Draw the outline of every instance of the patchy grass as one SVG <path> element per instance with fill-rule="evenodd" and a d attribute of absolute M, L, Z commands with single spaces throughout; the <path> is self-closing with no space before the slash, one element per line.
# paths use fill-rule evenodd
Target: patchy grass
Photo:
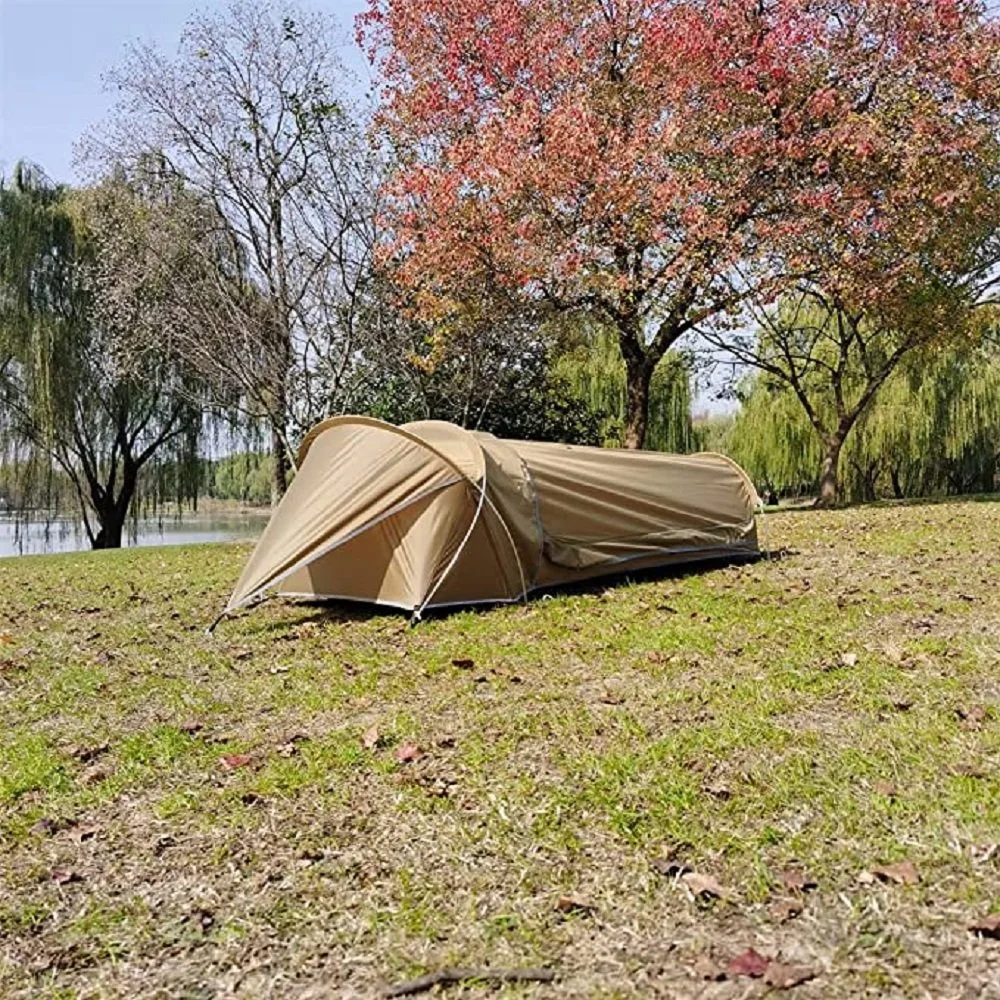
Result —
<path fill-rule="evenodd" d="M 517 607 L 433 619 L 412 630 L 401 617 L 275 602 L 203 634 L 249 553 L 242 545 L 0 560 L 0 994 L 4 997 L 368 997 L 394 981 L 446 967 L 550 967 L 558 984 L 505 984 L 495 996 L 740 998 L 768 992 L 764 979 L 705 977 L 748 948 L 815 971 L 815 978 L 790 990 L 797 997 L 1000 997 L 1000 942 L 976 937 L 966 928 L 1000 907 L 1000 504 L 972 502 L 767 515 L 765 540 L 785 558 L 554 596 Z M 903 861 L 913 862 L 920 882 L 900 885 L 864 873 Z M 713 877 L 727 892 L 723 898 L 694 897 L 687 870 Z M 789 891 L 781 878 L 790 869 L 806 874 L 815 891 Z M 485 986 L 451 986 L 449 996 L 485 996 Z M 774 907 L 788 900 L 802 913 L 783 923 Z"/>

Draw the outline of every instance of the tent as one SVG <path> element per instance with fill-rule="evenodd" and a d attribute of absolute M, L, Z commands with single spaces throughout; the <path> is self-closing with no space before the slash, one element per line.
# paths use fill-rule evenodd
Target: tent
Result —
<path fill-rule="evenodd" d="M 629 570 L 722 557 L 757 554 L 755 489 L 744 472 L 729 459 L 717 454 L 682 455 L 506 440 L 439 421 L 422 421 L 396 426 L 366 417 L 344 416 L 323 421 L 308 434 L 300 449 L 298 472 L 253 551 L 223 614 L 258 601 L 269 592 L 312 598 L 354 599 L 407 609 L 419 616 L 425 608 L 520 600 L 533 590 Z"/>

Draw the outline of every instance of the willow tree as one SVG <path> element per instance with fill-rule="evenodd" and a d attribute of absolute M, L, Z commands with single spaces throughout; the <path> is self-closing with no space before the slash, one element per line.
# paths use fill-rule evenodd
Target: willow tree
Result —
<path fill-rule="evenodd" d="M 989 492 L 995 489 L 1000 453 L 1000 351 L 990 341 L 911 356 L 889 379 L 848 436 L 842 454 L 843 495 L 852 502 L 890 496 L 898 498 L 947 493 Z M 757 479 L 782 492 L 814 487 L 823 443 L 789 386 L 765 374 L 751 377 L 727 443 L 729 451 Z M 832 399 L 817 399 L 816 404 L 832 413 Z"/>
<path fill-rule="evenodd" d="M 0 434 L 9 448 L 25 458 L 24 467 L 64 475 L 72 485 L 90 544 L 95 548 L 119 548 L 128 514 L 140 492 L 142 475 L 154 461 L 166 457 L 190 466 L 201 428 L 201 413 L 178 388 L 185 376 L 170 360 L 153 352 L 132 352 L 122 327 L 101 317 L 95 301 L 95 280 L 102 251 L 100 207 L 81 194 L 51 183 L 39 169 L 22 164 L 0 186 Z M 145 306 L 139 298 L 134 304 L 138 314 Z"/>
<path fill-rule="evenodd" d="M 585 324 L 578 342 L 555 360 L 555 369 L 576 396 L 585 402 L 591 411 L 604 417 L 603 443 L 621 447 L 627 436 L 628 414 L 627 374 L 621 363 L 620 351 L 613 331 Z M 680 353 L 669 352 L 657 363 L 650 380 L 645 444 L 649 449 L 678 453 L 690 452 L 696 448 L 691 416 L 690 365 Z"/>

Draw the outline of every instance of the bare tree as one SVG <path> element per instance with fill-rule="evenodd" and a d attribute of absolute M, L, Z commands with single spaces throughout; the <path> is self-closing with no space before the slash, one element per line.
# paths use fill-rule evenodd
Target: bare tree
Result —
<path fill-rule="evenodd" d="M 329 17 L 284 3 L 235 0 L 222 15 L 197 14 L 188 22 L 173 59 L 149 45 L 133 45 L 125 61 L 107 77 L 122 95 L 111 123 L 84 142 L 82 157 L 106 170 L 109 164 L 150 164 L 179 181 L 193 197 L 163 219 L 156 246 L 172 251 L 180 237 L 188 254 L 202 254 L 205 266 L 193 268 L 199 277 L 176 302 L 173 344 L 229 404 L 237 396 L 248 413 L 269 425 L 275 462 L 275 493 L 284 492 L 300 432 L 312 421 L 342 407 L 350 396 L 364 299 L 371 275 L 379 156 L 367 143 L 358 113 L 344 96 L 350 82 L 337 54 L 337 28 Z"/>

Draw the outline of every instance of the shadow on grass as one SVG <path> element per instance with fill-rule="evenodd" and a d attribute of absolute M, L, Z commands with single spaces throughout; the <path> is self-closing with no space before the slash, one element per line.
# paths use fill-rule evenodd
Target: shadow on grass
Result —
<path fill-rule="evenodd" d="M 527 601 L 498 601 L 430 608 L 423 612 L 420 621 L 444 620 L 460 613 L 487 614 L 499 608 L 510 606 L 526 606 L 544 599 L 566 596 L 599 596 L 611 588 L 637 583 L 682 579 L 699 575 L 707 571 L 737 565 L 790 557 L 797 553 L 784 548 L 768 553 L 739 554 L 691 562 L 622 572 L 571 583 L 537 589 L 528 594 Z M 299 611 L 298 616 L 284 615 L 278 620 L 259 621 L 253 625 L 253 631 L 260 633 L 276 633 L 308 624 L 346 624 L 379 618 L 388 620 L 413 621 L 411 611 L 367 602 L 338 599 L 289 599 L 286 607 L 289 612 Z M 237 621 L 250 622 L 255 611 L 251 607 Z"/>

